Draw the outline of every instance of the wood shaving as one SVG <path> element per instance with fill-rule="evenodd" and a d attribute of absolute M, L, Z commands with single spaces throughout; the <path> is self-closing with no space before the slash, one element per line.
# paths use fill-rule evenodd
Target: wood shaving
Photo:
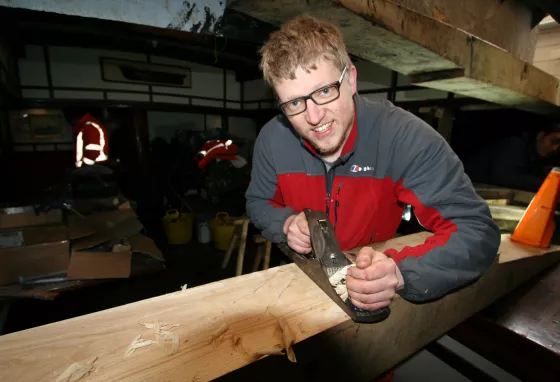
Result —
<path fill-rule="evenodd" d="M 269 356 L 282 356 L 286 355 L 280 350 L 272 350 L 274 351 L 266 352 L 258 352 L 253 354 L 253 357 L 255 361 L 257 361 Z"/>
<path fill-rule="evenodd" d="M 136 349 L 152 345 L 154 344 L 163 349 L 166 354 L 173 354 L 177 352 L 179 348 L 179 339 L 176 333 L 174 333 L 170 330 L 179 326 L 178 324 L 173 325 L 160 321 L 156 321 L 152 323 L 149 322 L 145 323 L 141 323 L 141 325 L 148 329 L 152 329 L 154 337 L 154 339 L 143 339 L 141 335 L 139 335 L 134 339 L 125 352 L 125 358 L 126 358 L 133 354 Z"/>
<path fill-rule="evenodd" d="M 154 341 L 150 340 L 146 340 L 141 337 L 141 335 L 138 335 L 131 343 L 125 351 L 125 358 L 126 358 L 132 355 L 136 349 L 143 347 L 148 346 L 154 343 Z"/>
<path fill-rule="evenodd" d="M 155 332 L 158 332 L 162 330 L 167 331 L 168 331 L 176 327 L 178 327 L 181 325 L 177 324 L 171 325 L 165 322 L 161 321 L 157 321 L 153 323 L 141 323 L 142 326 L 149 329 L 154 329 Z"/>
<path fill-rule="evenodd" d="M 292 346 L 295 342 L 294 334 L 289 326 L 282 320 L 278 319 L 279 328 L 282 334 L 282 339 L 285 351 L 288 358 L 291 362 L 296 363 L 296 357 L 294 352 Z"/>
<path fill-rule="evenodd" d="M 91 359 L 83 363 L 79 363 L 77 362 L 72 364 L 57 378 L 56 382 L 73 382 L 78 381 L 84 377 L 90 374 L 95 368 L 94 364 L 98 357 L 96 356 Z"/>
<path fill-rule="evenodd" d="M 346 281 L 348 268 L 351 266 L 356 266 L 353 264 L 344 267 L 337 271 L 336 273 L 329 277 L 329 281 L 334 288 L 337 293 L 341 298 L 344 302 L 348 298 L 348 294 L 347 290 Z"/>

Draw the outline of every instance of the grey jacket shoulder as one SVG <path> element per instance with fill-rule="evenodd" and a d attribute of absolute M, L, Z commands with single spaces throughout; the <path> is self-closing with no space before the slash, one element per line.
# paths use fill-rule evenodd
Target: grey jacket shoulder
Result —
<path fill-rule="evenodd" d="M 361 135 L 358 140 L 358 146 L 368 145 L 368 152 L 374 152 L 376 157 L 377 177 L 389 176 L 394 180 L 402 178 L 409 163 L 425 150 L 433 150 L 444 149 L 450 155 L 454 155 L 451 149 L 435 129 L 418 117 L 386 100 L 372 101 L 358 95 L 356 101 L 358 112 L 358 120 L 367 125 L 359 128 Z"/>
<path fill-rule="evenodd" d="M 283 143 L 290 141 L 298 141 L 299 139 L 296 135 L 286 118 L 281 115 L 277 115 L 269 120 L 261 129 L 257 137 L 257 142 L 265 140 L 269 142 L 272 141 L 276 142 L 278 140 Z"/>

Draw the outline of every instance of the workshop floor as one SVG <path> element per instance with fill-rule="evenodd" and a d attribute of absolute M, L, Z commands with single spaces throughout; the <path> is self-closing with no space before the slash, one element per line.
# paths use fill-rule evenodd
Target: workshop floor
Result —
<path fill-rule="evenodd" d="M 236 252 L 232 257 L 226 269 L 221 269 L 220 265 L 223 257 L 223 252 L 216 251 L 209 245 L 192 244 L 183 246 L 169 247 L 163 250 L 166 260 L 166 268 L 158 273 L 125 280 L 118 280 L 79 290 L 66 292 L 53 301 L 22 300 L 11 303 L 4 330 L 5 334 L 86 314 L 179 290 L 183 284 L 192 287 L 231 277 L 235 274 Z M 427 381 L 468 382 L 468 379 L 426 351 L 421 351 L 397 368 L 393 381 L 398 382 Z M 499 382 L 520 382 L 449 338 L 444 336 L 439 342 L 482 368 Z M 277 367 L 288 368 L 292 366 L 280 360 L 273 360 L 269 362 L 260 362 L 263 368 L 269 368 L 269 372 Z M 252 268 L 254 248 L 249 243 L 243 271 L 248 273 Z M 220 379 L 222 382 L 247 381 L 246 377 L 234 372 Z M 270 266 L 277 266 L 285 259 L 279 251 L 273 250 Z"/>

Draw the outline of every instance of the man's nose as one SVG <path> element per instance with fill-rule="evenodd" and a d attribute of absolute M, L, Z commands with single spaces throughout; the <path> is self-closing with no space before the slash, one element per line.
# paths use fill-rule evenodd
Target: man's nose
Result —
<path fill-rule="evenodd" d="M 323 112 L 321 108 L 313 102 L 314 101 L 310 99 L 306 101 L 307 103 L 307 107 L 306 114 L 307 122 L 312 125 L 316 125 L 321 122 L 321 121 L 323 117 Z"/>

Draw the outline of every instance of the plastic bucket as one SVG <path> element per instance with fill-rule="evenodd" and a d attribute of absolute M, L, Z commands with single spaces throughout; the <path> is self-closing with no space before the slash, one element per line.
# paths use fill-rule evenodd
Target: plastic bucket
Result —
<path fill-rule="evenodd" d="M 209 226 L 211 232 L 212 238 L 213 243 L 215 248 L 222 251 L 226 251 L 229 247 L 233 234 L 235 227 L 233 223 L 234 219 L 224 212 L 221 212 L 216 215 L 216 217 L 210 221 Z"/>
<path fill-rule="evenodd" d="M 167 240 L 169 244 L 178 245 L 189 243 L 192 239 L 194 218 L 192 214 L 182 213 L 175 209 L 172 209 L 167 211 L 165 215 L 162 219 L 162 223 Z"/>

